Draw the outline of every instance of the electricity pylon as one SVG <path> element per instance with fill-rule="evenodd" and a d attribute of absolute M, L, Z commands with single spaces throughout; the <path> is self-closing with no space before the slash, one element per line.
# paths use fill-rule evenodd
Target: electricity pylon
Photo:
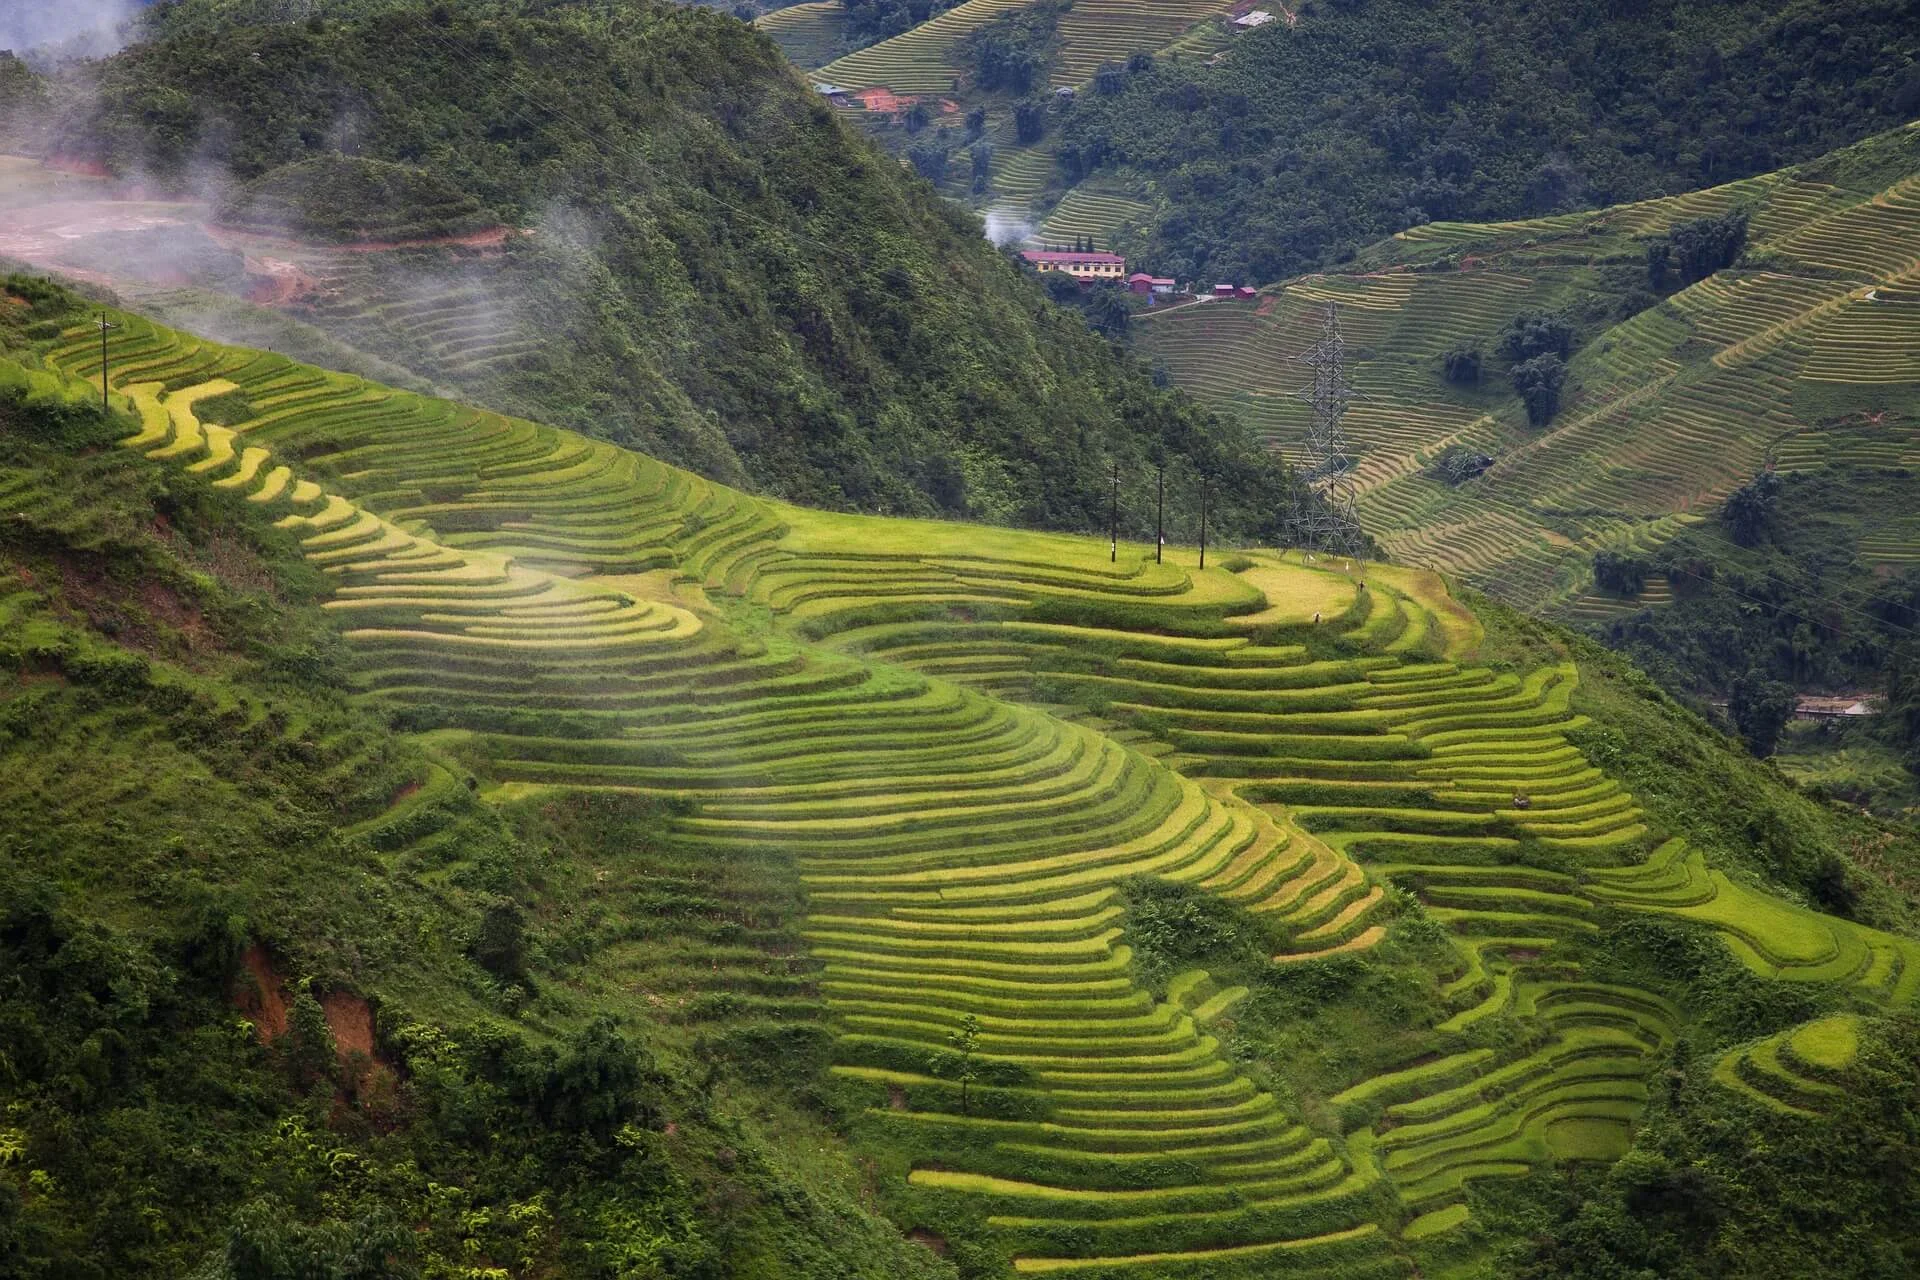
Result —
<path fill-rule="evenodd" d="M 1319 339 L 1297 359 L 1312 371 L 1311 382 L 1297 394 L 1311 406 L 1311 418 L 1303 449 L 1304 455 L 1297 481 L 1305 499 L 1296 505 L 1296 525 L 1307 548 L 1336 554 L 1357 555 L 1364 549 L 1364 536 L 1356 512 L 1352 472 L 1356 459 L 1344 433 L 1343 418 L 1348 404 L 1356 393 L 1346 380 L 1344 346 L 1335 306 L 1328 304 Z"/>

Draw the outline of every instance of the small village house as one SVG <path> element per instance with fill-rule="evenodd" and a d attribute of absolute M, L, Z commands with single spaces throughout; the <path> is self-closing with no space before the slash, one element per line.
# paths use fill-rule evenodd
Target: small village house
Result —
<path fill-rule="evenodd" d="M 1127 278 L 1128 289 L 1135 294 L 1167 294 L 1175 291 L 1176 281 L 1172 278 L 1156 277 L 1144 272 L 1136 272 Z"/>

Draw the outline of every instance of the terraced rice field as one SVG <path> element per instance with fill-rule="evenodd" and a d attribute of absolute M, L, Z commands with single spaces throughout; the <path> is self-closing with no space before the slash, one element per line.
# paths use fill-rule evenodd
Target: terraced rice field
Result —
<path fill-rule="evenodd" d="M 737 993 L 827 1019 L 837 1035 L 833 1069 L 901 1224 L 986 1241 L 1012 1272 L 1102 1277 L 1409 1276 L 1419 1244 L 1463 1224 L 1465 1185 L 1569 1159 L 1609 1160 L 1621 1151 L 1682 1012 L 1651 993 L 1586 980 L 1555 954 L 1620 909 L 1691 919 L 1766 977 L 1825 984 L 1872 1008 L 1910 1005 L 1920 987 L 1917 944 L 1801 909 L 1734 882 L 1653 827 L 1633 796 L 1574 745 L 1573 666 L 1511 671 L 1476 662 L 1480 625 L 1430 571 L 1255 551 L 1238 574 L 1086 538 L 824 514 L 757 500 L 602 442 L 188 338 L 124 315 L 110 340 L 113 387 L 142 425 L 126 445 L 267 508 L 334 585 L 328 607 L 359 658 L 359 696 L 419 728 L 447 728 L 505 795 L 590 790 L 677 798 L 688 868 L 790 867 L 806 892 L 805 961 L 771 978 L 753 950 L 728 981 Z M 1317 1120 L 1225 1050 L 1234 1008 L 1248 993 L 1192 969 L 1153 989 L 1133 967 L 1124 884 L 1137 875 L 1182 883 L 1277 922 L 1285 966 L 1373 948 L 1388 935 L 1384 886 L 1404 886 L 1448 932 L 1458 967 L 1434 978 L 1436 1053 L 1351 1081 Z M 1798 1082 L 1774 1095 L 1798 1108 L 1844 1057 L 1837 1031 L 1808 1028 L 1779 1057 Z M 236 387 L 257 413 L 228 431 L 200 423 L 194 403 Z M 96 334 L 80 327 L 50 357 L 68 376 L 99 376 Z M 952 1036 L 975 1030 L 972 1081 L 952 1072 Z M 1491 1018 L 1526 1034 L 1482 1037 Z"/>
<path fill-rule="evenodd" d="M 838 0 L 811 0 L 762 15 L 754 21 L 754 26 L 774 39 L 788 59 L 799 67 L 809 69 L 819 67 L 831 61 L 840 49 L 847 26 L 847 10 Z"/>
<path fill-rule="evenodd" d="M 1844 1093 L 1833 1078 L 1853 1063 L 1858 1053 L 1860 1019 L 1854 1015 L 1837 1015 L 1815 1020 L 1799 1027 L 1729 1051 L 1716 1062 L 1713 1074 L 1715 1081 L 1770 1111 L 1797 1117 L 1814 1117 Z"/>
<path fill-rule="evenodd" d="M 901 94 L 930 94 L 951 93 L 968 72 L 963 64 L 962 46 L 967 36 L 998 17 L 1024 7 L 1028 0 L 966 0 L 901 34 L 821 66 L 818 78 L 849 89 L 884 87 Z"/>
<path fill-rule="evenodd" d="M 1111 249 L 1116 233 L 1127 227 L 1141 225 L 1151 217 L 1153 210 L 1150 204 L 1118 194 L 1091 191 L 1083 184 L 1070 190 L 1035 230 L 1034 243 L 1044 245 L 1068 245 L 1082 237 L 1088 237 L 1098 249 Z"/>
<path fill-rule="evenodd" d="M 1192 27 L 1225 11 L 1230 5 L 1219 0 L 1079 0 L 1061 16 L 1058 27 L 1060 51 L 1051 72 L 1052 86 L 1078 88 L 1089 83 L 1100 67 L 1109 63 L 1123 63 L 1132 52 L 1156 52 Z"/>
<path fill-rule="evenodd" d="M 1766 465 L 1802 468 L 1825 462 L 1907 466 L 1918 452 L 1907 420 L 1920 408 L 1920 148 L 1911 128 L 1860 145 L 1835 172 L 1870 175 L 1847 187 L 1794 170 L 1614 209 L 1502 224 L 1426 224 L 1366 252 L 1352 275 L 1303 278 L 1264 292 L 1258 305 L 1175 310 L 1139 326 L 1139 346 L 1211 406 L 1239 415 L 1285 454 L 1297 450 L 1307 418 L 1292 394 L 1304 381 L 1292 358 L 1311 340 L 1318 317 L 1305 302 L 1322 297 L 1339 302 L 1355 386 L 1364 394 L 1349 411 L 1363 522 L 1395 559 L 1440 567 L 1518 606 L 1588 617 L 1600 606 L 1590 591 L 1589 557 L 1602 548 L 1650 549 Z M 1521 310 L 1550 310 L 1590 291 L 1592 265 L 1643 261 L 1645 240 L 1684 220 L 1737 208 L 1750 212 L 1749 263 L 1719 273 L 1616 325 L 1577 354 L 1563 408 L 1544 433 L 1527 427 L 1496 363 L 1477 392 L 1449 386 L 1439 377 L 1437 356 L 1457 344 L 1492 351 L 1499 328 Z M 1496 456 L 1492 470 L 1456 490 L 1427 474 L 1426 463 L 1448 443 L 1468 444 Z M 1889 564 L 1920 558 L 1920 540 L 1889 532 L 1871 554 Z M 1867 414 L 1872 431 L 1840 419 Z"/>

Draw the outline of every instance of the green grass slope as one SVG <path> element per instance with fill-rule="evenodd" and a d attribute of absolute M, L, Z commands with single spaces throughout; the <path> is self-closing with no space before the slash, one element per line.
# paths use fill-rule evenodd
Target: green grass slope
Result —
<path fill-rule="evenodd" d="M 1199 566 L 1195 550 L 813 511 L 763 500 L 586 437 L 211 343 L 119 313 L 107 352 L 123 447 L 74 462 L 163 478 L 297 548 L 338 657 L 324 685 L 348 713 L 440 769 L 348 812 L 402 892 L 439 893 L 479 917 L 466 948 L 495 978 L 466 988 L 510 1034 L 562 1039 L 555 1070 L 605 1046 L 564 1037 L 606 1013 L 753 1137 L 767 1166 L 832 1181 L 815 1129 L 830 1122 L 867 1164 L 869 1190 L 899 1228 L 965 1276 L 1317 1276 L 1496 1275 L 1500 1248 L 1535 1236 L 1510 1221 L 1568 1165 L 1599 1171 L 1624 1153 L 1677 1072 L 1829 1015 L 1854 1015 L 1868 1065 L 1920 995 L 1912 901 L 1848 863 L 1851 841 L 1909 867 L 1912 842 L 1799 797 L 1604 652 L 1492 605 L 1465 606 L 1434 573 L 1249 550 Z M 101 372 L 97 334 L 83 314 L 35 321 L 15 379 L 43 398 Z M 806 1198 L 773 1231 L 780 1247 L 863 1250 L 858 1217 Z M 453 814 L 545 851 L 534 864 L 479 865 Z M 1792 1040 L 1812 1079 L 1852 1096 L 1844 1057 L 1820 1035 Z M 389 1031 L 375 1045 L 422 1077 L 427 1050 Z M 1853 886 L 1845 919 L 1807 905 L 1835 877 Z M 649 1240 L 647 1222 L 608 1208 L 593 1229 Z M 1765 1105 L 1715 1083 L 1706 1107 Z M 114 862 L 91 872 L 135 886 Z"/>
<path fill-rule="evenodd" d="M 452 245 L 369 255 L 260 243 L 254 252 L 309 276 L 298 311 L 332 335 L 483 403 L 627 444 L 773 496 L 847 508 L 1084 529 L 1102 525 L 1109 465 L 1118 461 L 1137 485 L 1158 457 L 1213 473 L 1223 522 L 1251 530 L 1270 518 L 1277 478 L 1243 437 L 1153 384 L 1072 314 L 1054 307 L 982 238 L 980 228 L 842 127 L 762 34 L 712 11 L 647 5 L 505 17 L 408 7 L 344 21 L 230 27 L 218 38 L 183 34 L 136 46 L 83 75 L 87 92 L 57 120 L 49 148 L 166 179 L 197 180 L 213 165 L 274 206 L 338 213 L 304 178 L 342 147 L 383 176 L 374 162 L 412 166 L 417 205 L 390 210 L 391 225 L 438 216 L 445 184 L 531 232 L 488 246 Z"/>
<path fill-rule="evenodd" d="M 1327 305 L 1337 306 L 1359 397 L 1348 411 L 1363 522 L 1395 559 L 1442 568 L 1507 601 L 1532 609 L 1558 604 L 1585 606 L 1593 552 L 1650 553 L 1763 468 L 1905 467 L 1915 374 L 1904 367 L 1909 319 L 1905 282 L 1920 260 L 1920 225 L 1912 216 L 1920 135 L 1903 128 L 1806 165 L 1681 196 L 1519 223 L 1426 223 L 1368 249 L 1349 270 L 1276 285 L 1252 303 L 1210 303 L 1155 315 L 1138 325 L 1138 346 L 1211 406 L 1237 412 L 1283 452 L 1295 451 L 1305 432 L 1304 367 L 1291 360 L 1313 340 Z M 1532 428 L 1506 381 L 1498 334 L 1516 314 L 1559 311 L 1575 327 L 1576 345 L 1560 410 L 1545 428 Z M 1731 267 L 1660 297 L 1648 291 L 1647 248 L 1679 223 L 1740 209 L 1752 217 L 1745 256 Z M 1454 487 L 1430 472 L 1436 454 L 1455 443 L 1492 455 L 1491 469 Z M 1910 531 L 1899 517 L 1877 523 L 1860 556 L 1892 567 L 1905 562 Z M 1440 357 L 1457 346 L 1480 349 L 1487 363 L 1477 387 L 1447 383 Z"/>

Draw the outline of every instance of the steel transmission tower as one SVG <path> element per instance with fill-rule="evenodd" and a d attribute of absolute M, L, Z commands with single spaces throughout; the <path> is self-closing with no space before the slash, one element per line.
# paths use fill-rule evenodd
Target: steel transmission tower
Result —
<path fill-rule="evenodd" d="M 1311 419 L 1304 445 L 1304 457 L 1297 480 L 1303 499 L 1296 504 L 1296 524 L 1305 547 L 1346 556 L 1361 553 L 1365 540 L 1356 514 L 1352 469 L 1356 461 L 1341 424 L 1348 404 L 1356 393 L 1346 380 L 1344 345 L 1334 304 L 1327 305 L 1319 340 L 1297 359 L 1311 369 L 1311 382 L 1297 394 L 1311 406 Z"/>

